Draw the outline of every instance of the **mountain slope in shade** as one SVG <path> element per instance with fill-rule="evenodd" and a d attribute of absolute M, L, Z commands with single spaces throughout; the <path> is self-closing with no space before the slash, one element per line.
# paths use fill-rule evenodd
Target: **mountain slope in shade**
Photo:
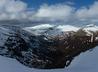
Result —
<path fill-rule="evenodd" d="M 4 26 L 0 27 L 0 42 L 3 42 L 0 45 L 0 55 L 12 58 L 18 60 L 18 61 L 26 66 L 30 67 L 30 68 L 34 67 L 35 68 L 49 69 L 58 68 L 64 68 L 65 66 L 68 67 L 75 57 L 81 54 L 81 53 L 94 48 L 94 47 L 98 45 L 98 27 L 96 26 L 90 26 L 79 28 L 81 27 L 76 27 L 68 25 L 56 25 L 44 24 L 46 25 L 41 25 L 30 27 L 20 28 L 16 26 Z"/>

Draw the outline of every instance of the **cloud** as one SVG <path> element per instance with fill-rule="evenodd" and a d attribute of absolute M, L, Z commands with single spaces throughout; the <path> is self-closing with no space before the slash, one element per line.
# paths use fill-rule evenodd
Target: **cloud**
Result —
<path fill-rule="evenodd" d="M 54 21 L 59 20 L 69 23 L 80 23 L 78 22 L 85 23 L 83 22 L 87 23 L 91 23 L 98 22 L 97 18 L 98 20 L 98 2 L 97 1 L 93 3 L 93 4 L 88 7 L 82 7 L 76 10 L 76 8 L 69 5 L 65 3 L 66 4 L 62 4 L 50 5 L 50 6 L 46 4 L 41 6 L 33 17 L 35 17 L 35 19 L 44 20 L 49 20 Z"/>
<path fill-rule="evenodd" d="M 26 7 L 27 9 L 27 4 L 26 4 L 23 2 L 18 0 L 18 1 L 11 0 L 8 4 L 5 5 L 5 8 L 6 12 L 13 13 L 21 12 L 25 11 Z"/>
<path fill-rule="evenodd" d="M 69 23 L 75 23 L 73 24 L 82 22 L 85 23 L 83 22 L 87 23 L 90 22 L 95 23 L 93 22 L 98 22 L 98 3 L 97 1 L 93 4 L 88 7 L 82 7 L 78 9 L 77 9 L 74 7 L 72 7 L 72 3 L 73 5 L 74 3 L 67 2 L 62 4 L 59 3 L 59 4 L 50 5 L 44 4 L 40 6 L 40 8 L 35 11 L 35 9 L 34 11 L 32 7 L 31 11 L 28 7 L 27 3 L 24 2 L 20 0 L 0 0 L 0 20 L 5 20 L 20 19 L 18 20 L 23 19 L 25 19 L 35 21 L 61 21 Z"/>
<path fill-rule="evenodd" d="M 48 18 L 53 19 L 65 19 L 69 17 L 70 17 L 71 13 L 72 15 L 73 9 L 73 8 L 69 6 L 65 5 L 58 4 L 56 5 L 50 5 L 52 6 L 45 5 L 41 6 L 37 13 L 36 12 L 36 17 Z"/>
<path fill-rule="evenodd" d="M 23 15 L 21 15 L 25 12 L 27 8 L 27 4 L 19 0 L 0 0 L 0 20 L 9 19 L 14 19 L 23 18 Z"/>
<path fill-rule="evenodd" d="M 87 8 L 88 7 L 84 7 L 82 8 L 77 10 L 75 14 L 78 19 L 83 20 L 89 20 L 90 22 L 90 20 L 94 22 L 95 21 L 97 21 L 98 17 L 98 2 L 96 2 L 92 5 L 91 5 Z"/>
<path fill-rule="evenodd" d="M 85 7 L 80 9 L 76 12 L 78 17 L 83 18 L 84 18 L 96 17 L 96 14 L 98 17 L 98 2 L 96 2 L 88 8 Z"/>

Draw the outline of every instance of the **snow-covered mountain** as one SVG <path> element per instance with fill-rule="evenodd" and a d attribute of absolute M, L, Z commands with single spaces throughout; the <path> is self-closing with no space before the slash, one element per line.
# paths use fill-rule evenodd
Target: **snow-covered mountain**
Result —
<path fill-rule="evenodd" d="M 33 68 L 44 68 L 48 69 L 57 68 L 63 68 L 69 66 L 70 64 L 75 58 L 77 56 L 83 52 L 87 51 L 88 50 L 92 49 L 96 46 L 98 45 L 98 27 L 96 26 L 86 25 L 88 26 L 82 27 L 76 27 L 69 25 L 56 25 L 46 24 L 43 24 L 39 25 L 31 27 L 23 27 L 23 28 L 15 26 L 7 26 L 5 25 L 0 27 L 0 55 L 12 58 L 17 60 L 21 63 L 28 67 Z"/>

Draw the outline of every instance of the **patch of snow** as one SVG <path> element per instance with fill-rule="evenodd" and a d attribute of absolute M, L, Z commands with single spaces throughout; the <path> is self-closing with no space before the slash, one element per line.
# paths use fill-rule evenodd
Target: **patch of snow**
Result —
<path fill-rule="evenodd" d="M 5 33 L 5 34 L 10 32 L 9 31 L 9 30 L 3 27 L 0 27 L 0 32 Z"/>
<path fill-rule="evenodd" d="M 42 24 L 40 25 L 39 25 L 31 27 L 27 27 L 23 28 L 25 30 L 36 35 L 39 35 L 48 31 L 48 32 L 52 33 L 55 32 L 58 33 L 56 32 L 61 32 L 72 31 L 76 31 L 80 29 L 79 27 L 75 27 L 70 25 L 56 25 L 46 24 Z M 52 29 L 51 30 L 51 28 L 52 28 Z M 51 31 L 49 31 L 49 30 L 50 30 Z M 52 32 L 52 31 L 53 31 L 53 32 Z"/>
<path fill-rule="evenodd" d="M 93 33 L 98 31 L 98 26 L 97 26 L 93 24 L 90 24 L 83 28 L 83 29 L 87 34 L 87 36 L 91 36 L 91 42 L 93 42 Z"/>
<path fill-rule="evenodd" d="M 98 40 L 98 37 L 95 37 L 95 40 Z"/>
<path fill-rule="evenodd" d="M 39 25 L 32 27 L 27 27 L 23 29 L 27 30 L 31 30 L 29 29 L 36 30 L 40 30 L 52 28 L 54 27 L 62 31 L 76 31 L 80 29 L 77 27 L 76 27 L 69 25 L 56 25 L 58 26 L 54 25 L 46 24 L 41 24 L 43 25 Z"/>
<path fill-rule="evenodd" d="M 31 27 L 26 27 L 22 29 L 25 30 L 33 34 L 38 35 L 45 33 L 47 30 L 54 27 L 54 25 L 46 24 L 43 24 L 39 25 Z"/>
<path fill-rule="evenodd" d="M 94 27 L 96 25 L 94 24 L 90 24 L 86 25 L 86 27 Z"/>
<path fill-rule="evenodd" d="M 85 27 L 84 30 L 89 31 L 95 32 L 98 31 L 98 26 L 94 26 L 92 27 Z"/>
<path fill-rule="evenodd" d="M 69 31 L 76 31 L 80 29 L 79 27 L 75 27 L 70 25 L 60 25 L 56 28 L 59 29 L 64 32 Z"/>
<path fill-rule="evenodd" d="M 42 25 L 38 25 L 31 27 L 26 27 L 26 29 L 36 29 L 34 30 L 39 29 L 47 29 L 53 27 L 54 27 L 54 25 L 46 24 L 40 24 Z"/>
<path fill-rule="evenodd" d="M 0 46 L 2 46 L 5 42 L 7 40 L 8 36 L 6 36 L 9 34 L 9 30 L 2 27 L 0 27 Z M 6 33 L 7 35 L 5 35 Z"/>

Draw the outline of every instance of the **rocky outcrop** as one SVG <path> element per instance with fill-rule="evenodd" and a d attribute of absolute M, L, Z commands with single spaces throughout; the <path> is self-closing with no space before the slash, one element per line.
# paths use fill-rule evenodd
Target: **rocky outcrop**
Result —
<path fill-rule="evenodd" d="M 60 31 L 58 28 L 57 30 L 55 25 L 55 27 L 50 26 L 50 28 L 46 28 L 39 30 L 41 29 L 32 30 L 32 33 L 29 31 L 23 28 L 15 27 L 5 27 L 5 26 L 0 28 L 0 55 L 16 59 L 21 63 L 31 68 L 33 67 L 36 68 L 46 69 L 63 68 L 69 66 L 73 59 L 81 53 L 94 48 L 94 47 L 98 45 L 98 38 L 97 40 L 98 35 L 98 31 L 90 31 L 90 29 L 88 34 L 88 30 L 84 29 L 79 29 L 76 31 L 73 30 L 69 31 Z M 35 33 L 36 31 L 38 32 L 37 34 Z M 52 34 L 50 33 L 53 32 Z M 58 34 L 57 32 L 58 30 Z M 4 43 L 1 43 L 2 42 Z"/>

